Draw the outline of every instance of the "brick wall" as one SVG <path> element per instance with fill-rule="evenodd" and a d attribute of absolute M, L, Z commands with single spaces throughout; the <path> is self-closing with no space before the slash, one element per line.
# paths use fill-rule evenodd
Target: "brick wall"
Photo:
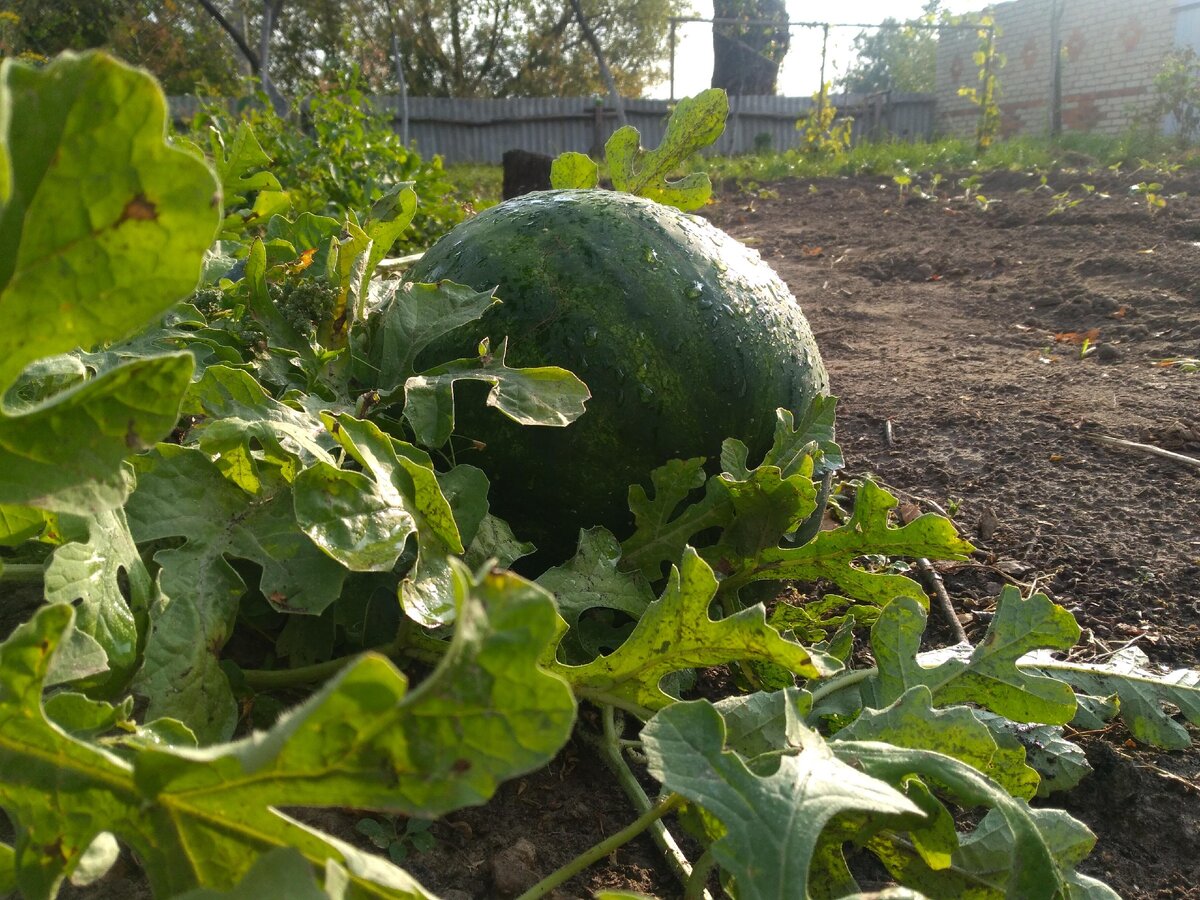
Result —
<path fill-rule="evenodd" d="M 1154 77 L 1175 42 L 1175 0 L 1065 0 L 1059 33 L 1066 49 L 1062 72 L 1062 117 L 1064 130 L 1117 134 L 1127 129 L 1152 101 Z M 1048 133 L 1052 74 L 1051 19 L 1053 0 L 1016 0 L 995 6 L 995 20 L 1001 32 L 996 48 L 1008 58 L 999 74 L 1002 135 L 1038 135 Z M 978 67 L 971 58 L 980 43 L 973 31 L 944 31 L 939 42 L 937 62 L 937 128 L 942 134 L 973 136 L 978 116 L 978 108 L 957 93 L 960 86 L 978 86 Z"/>

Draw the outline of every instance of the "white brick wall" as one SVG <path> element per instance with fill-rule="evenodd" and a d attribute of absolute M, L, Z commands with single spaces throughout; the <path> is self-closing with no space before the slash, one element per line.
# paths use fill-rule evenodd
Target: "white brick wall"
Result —
<path fill-rule="evenodd" d="M 1059 33 L 1067 51 L 1062 71 L 1063 129 L 1115 134 L 1128 128 L 1137 112 L 1146 110 L 1153 96 L 1152 81 L 1174 41 L 1174 0 L 1066 0 Z M 999 74 L 1002 129 L 1005 134 L 1044 134 L 1048 131 L 1053 52 L 1050 43 L 1052 0 L 1016 0 L 995 6 L 995 19 L 1001 33 L 997 41 L 997 50 L 1008 58 Z M 971 58 L 980 43 L 974 32 L 944 31 L 939 42 L 937 65 L 938 131 L 947 134 L 971 136 L 977 123 L 977 107 L 957 94 L 961 86 L 978 87 L 978 68 Z"/>

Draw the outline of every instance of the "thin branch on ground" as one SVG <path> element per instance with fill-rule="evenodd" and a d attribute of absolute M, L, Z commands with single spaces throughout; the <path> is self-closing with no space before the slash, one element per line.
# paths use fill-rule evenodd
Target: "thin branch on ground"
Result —
<path fill-rule="evenodd" d="M 1150 771 L 1164 779 L 1180 785 L 1191 793 L 1200 794 L 1200 785 L 1180 776 L 1152 764 L 1146 763 L 1135 763 L 1136 767 L 1142 769 Z"/>
<path fill-rule="evenodd" d="M 936 599 L 938 609 L 953 633 L 958 643 L 969 643 L 968 638 L 947 591 L 941 576 L 928 559 L 922 557 L 916 560 L 917 569 L 921 574 L 927 590 L 931 591 Z"/>
<path fill-rule="evenodd" d="M 1181 454 L 1148 444 L 1130 441 L 1101 434 L 1084 433 L 1086 438 L 1105 445 L 1119 447 L 1162 458 L 1200 469 L 1200 459 Z"/>

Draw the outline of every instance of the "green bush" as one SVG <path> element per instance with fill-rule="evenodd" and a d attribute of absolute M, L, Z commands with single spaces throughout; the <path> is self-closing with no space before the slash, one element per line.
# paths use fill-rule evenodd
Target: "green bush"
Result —
<path fill-rule="evenodd" d="M 276 114 L 263 96 L 242 104 L 234 111 L 224 101 L 210 100 L 191 124 L 189 137 L 201 146 L 208 147 L 211 128 L 228 137 L 234 133 L 240 120 L 249 123 L 264 151 L 272 160 L 270 169 L 288 194 L 295 214 L 309 212 L 341 219 L 349 210 L 366 210 L 399 182 L 413 182 L 420 204 L 411 228 L 398 240 L 393 252 L 420 250 L 465 217 L 464 205 L 458 201 L 438 155 L 425 161 L 413 146 L 405 146 L 391 126 L 389 115 L 372 108 L 353 73 L 329 89 L 313 92 L 301 102 L 299 112 L 285 118 Z"/>

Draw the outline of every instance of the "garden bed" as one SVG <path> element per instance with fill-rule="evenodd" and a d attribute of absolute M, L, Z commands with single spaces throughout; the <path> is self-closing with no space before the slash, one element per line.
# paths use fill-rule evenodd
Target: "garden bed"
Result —
<path fill-rule="evenodd" d="M 970 561 L 939 566 L 969 638 L 982 638 L 1004 584 L 1045 592 L 1072 611 L 1084 631 L 1076 659 L 1104 659 L 1123 648 L 1138 647 L 1154 662 L 1174 668 L 1200 666 L 1200 469 L 1099 440 L 1106 436 L 1200 457 L 1200 374 L 1163 361 L 1200 358 L 1200 199 L 1200 178 L 1139 172 L 1130 174 L 992 174 L 966 191 L 953 176 L 919 190 L 882 176 L 796 181 L 722 192 L 706 214 L 734 236 L 756 247 L 790 285 L 814 327 L 839 400 L 839 435 L 851 476 L 870 472 L 902 498 L 901 516 L 945 510 L 979 549 Z M 506 783 L 487 806 L 452 813 L 424 832 L 397 833 L 393 850 L 408 870 L 447 900 L 511 896 L 636 817 L 591 745 L 577 738 L 545 769 Z M 1098 833 L 1098 848 L 1079 870 L 1104 879 L 1126 898 L 1200 898 L 1200 752 L 1162 753 L 1147 750 L 1117 725 L 1073 738 L 1085 748 L 1094 772 L 1076 791 L 1037 802 L 1061 805 Z M 676 899 L 682 891 L 645 835 L 567 884 L 553 896 L 572 899 L 613 887 Z M 146 896 L 135 865 L 129 862 L 89 889 L 73 889 L 64 896 Z M 294 812 L 299 817 L 367 849 L 356 812 Z M 1161 207 L 1130 186 L 1163 181 Z M 856 870 L 864 889 L 882 885 L 881 869 Z M 950 643 L 950 629 L 933 617 L 932 641 Z M 722 679 L 721 671 L 708 671 L 708 686 Z"/>
<path fill-rule="evenodd" d="M 965 197 L 949 178 L 936 201 L 906 194 L 887 176 L 783 182 L 744 192 L 728 187 L 706 213 L 716 224 L 755 247 L 787 281 L 815 329 L 839 402 L 839 435 L 851 474 L 870 472 L 922 511 L 944 508 L 979 550 L 972 562 L 941 567 L 970 639 L 981 639 L 1002 584 L 1033 585 L 1073 611 L 1084 631 L 1079 658 L 1102 658 L 1125 646 L 1138 646 L 1155 662 L 1174 668 L 1200 666 L 1200 469 L 1096 441 L 1101 434 L 1200 457 L 1200 375 L 1160 361 L 1200 357 L 1200 177 L 1163 178 L 1166 206 L 1153 214 L 1133 185 L 1161 176 L 1055 173 L 1043 188 L 1037 174 L 996 173 Z M 1077 735 L 1095 771 L 1078 790 L 1049 799 L 1085 821 L 1098 834 L 1098 848 L 1081 868 L 1130 898 L 1200 898 L 1200 752 L 1154 753 L 1136 744 L 1119 724 L 1099 734 Z M 486 809 L 462 811 L 435 828 L 441 846 L 406 863 L 426 883 L 476 897 L 494 896 L 493 873 L 524 864 L 543 874 L 632 818 L 610 802 L 621 797 L 588 747 L 575 747 L 546 771 L 506 786 Z M 672 898 L 680 892 L 644 837 L 567 886 L 563 898 L 614 885 Z M 1084 201 L 1054 214 L 1055 208 L 1078 197 Z"/>

